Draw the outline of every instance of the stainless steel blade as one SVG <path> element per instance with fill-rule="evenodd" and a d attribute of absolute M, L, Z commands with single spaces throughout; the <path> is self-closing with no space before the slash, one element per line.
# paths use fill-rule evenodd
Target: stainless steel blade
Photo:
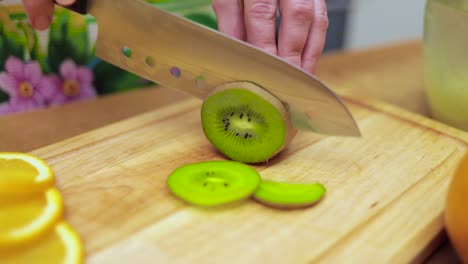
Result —
<path fill-rule="evenodd" d="M 170 88 L 174 88 L 202 99 L 218 85 L 233 81 L 250 81 L 263 87 L 278 97 L 290 107 L 293 123 L 298 129 L 333 135 L 360 136 L 360 131 L 354 119 L 340 98 L 323 83 L 315 77 L 277 57 L 272 56 L 253 46 L 165 11 L 139 0 L 88 0 L 88 12 L 96 18 L 98 26 L 98 35 L 96 45 L 96 56 L 131 72 Z M 131 56 L 124 56 L 123 49 L 131 50 Z"/>

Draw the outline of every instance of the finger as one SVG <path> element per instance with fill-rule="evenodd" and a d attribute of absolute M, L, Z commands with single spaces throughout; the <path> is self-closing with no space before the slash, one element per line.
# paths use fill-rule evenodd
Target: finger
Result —
<path fill-rule="evenodd" d="M 54 8 L 54 3 L 50 0 L 22 0 L 26 11 L 33 27 L 39 30 L 44 30 L 50 25 Z"/>
<path fill-rule="evenodd" d="M 311 26 L 314 15 L 314 0 L 281 0 L 280 5 L 281 19 L 278 38 L 278 55 L 287 61 L 300 67 L 302 67 L 302 54 Z"/>
<path fill-rule="evenodd" d="M 218 30 L 228 35 L 241 40 L 245 40 L 246 36 L 244 23 L 243 8 L 242 0 L 212 0 L 212 6 L 214 11 L 217 17 L 218 23 Z"/>
<path fill-rule="evenodd" d="M 325 44 L 325 40 L 329 22 L 328 18 L 326 5 L 324 0 L 314 0 L 314 15 L 312 23 L 305 48 L 303 53 L 302 60 L 302 68 L 307 71 L 311 73 L 315 73 L 316 66 L 321 55 Z"/>
<path fill-rule="evenodd" d="M 277 55 L 276 38 L 276 22 L 277 0 L 244 0 L 244 20 L 247 36 L 247 42 L 274 55 Z"/>

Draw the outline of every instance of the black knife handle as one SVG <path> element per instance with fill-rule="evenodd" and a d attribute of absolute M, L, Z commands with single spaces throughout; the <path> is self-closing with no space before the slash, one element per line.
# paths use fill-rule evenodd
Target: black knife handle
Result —
<path fill-rule="evenodd" d="M 55 4 L 59 5 L 60 6 L 83 15 L 87 14 L 87 0 L 75 0 L 75 2 L 71 5 L 65 6 L 58 4 L 56 0 L 54 0 Z"/>

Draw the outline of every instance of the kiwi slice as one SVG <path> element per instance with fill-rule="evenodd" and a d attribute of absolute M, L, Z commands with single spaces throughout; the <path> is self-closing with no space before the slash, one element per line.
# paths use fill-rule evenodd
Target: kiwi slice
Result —
<path fill-rule="evenodd" d="M 319 183 L 294 183 L 278 182 L 266 180 L 262 180 L 258 189 L 253 195 L 253 199 L 261 203 L 269 206 L 283 209 L 294 208 L 303 208 L 317 203 L 326 193 L 325 187 Z"/>
<path fill-rule="evenodd" d="M 207 97 L 204 101 L 201 110 L 201 117 L 203 130 L 206 137 L 219 151 L 232 160 L 247 163 L 255 163 L 267 161 L 280 152 L 290 143 L 296 134 L 297 130 L 293 128 L 288 112 L 284 104 L 280 100 L 264 89 L 250 82 L 231 82 L 217 87 L 214 92 Z"/>
<path fill-rule="evenodd" d="M 167 180 L 168 187 L 174 195 L 192 204 L 206 206 L 214 206 L 241 200 L 250 197 L 257 189 L 261 180 L 260 174 L 256 170 L 245 164 L 233 161 L 207 161 L 188 164 L 175 169 L 169 176 Z"/>

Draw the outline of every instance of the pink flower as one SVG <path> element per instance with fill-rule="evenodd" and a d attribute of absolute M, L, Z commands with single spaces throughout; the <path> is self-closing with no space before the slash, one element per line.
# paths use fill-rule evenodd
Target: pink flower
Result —
<path fill-rule="evenodd" d="M 48 96 L 50 96 L 53 90 L 49 81 L 42 73 L 39 63 L 35 61 L 28 63 L 23 63 L 23 61 L 15 57 L 10 56 L 5 63 L 6 72 L 0 73 L 0 89 L 7 93 L 10 97 L 9 102 L 0 105 L 0 114 L 15 112 L 28 111 L 45 107 Z"/>
<path fill-rule="evenodd" d="M 73 101 L 85 99 L 92 98 L 96 97 L 96 93 L 94 88 L 92 84 L 93 78 L 92 72 L 89 68 L 85 67 L 80 67 L 75 64 L 72 60 L 65 60 L 60 67 L 60 77 L 54 75 L 50 77 L 51 81 L 56 89 L 50 101 L 50 105 L 58 105 L 66 103 Z"/>

